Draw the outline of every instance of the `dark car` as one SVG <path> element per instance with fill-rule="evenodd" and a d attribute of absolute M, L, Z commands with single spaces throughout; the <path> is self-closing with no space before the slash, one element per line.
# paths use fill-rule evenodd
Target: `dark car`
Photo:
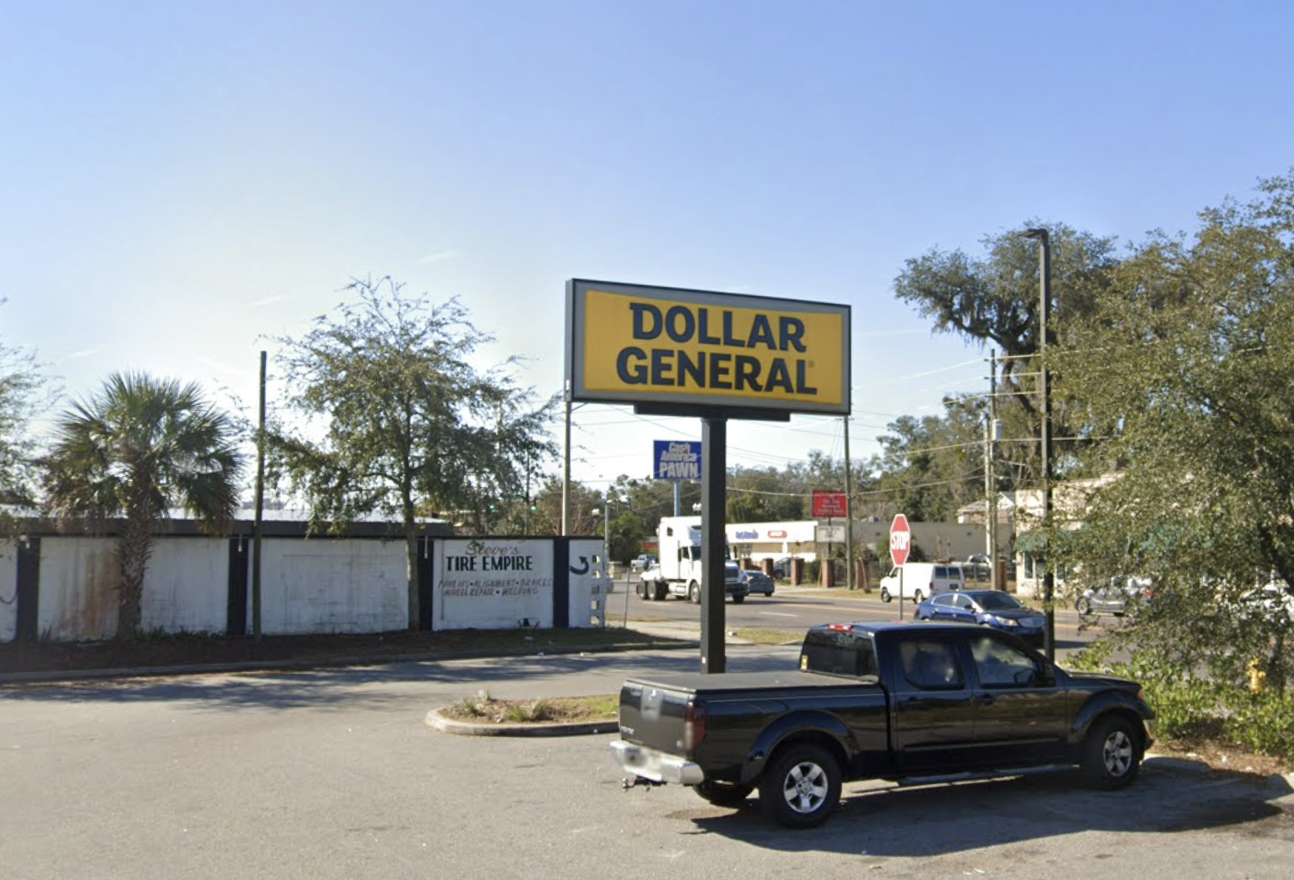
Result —
<path fill-rule="evenodd" d="M 1041 611 L 1024 606 L 1018 599 L 1008 593 L 992 590 L 972 590 L 941 593 L 919 604 L 916 611 L 917 620 L 956 621 L 979 624 L 1010 633 L 1033 645 L 1041 645 L 1045 637 L 1045 616 Z"/>
<path fill-rule="evenodd" d="M 1153 596 L 1151 582 L 1146 578 L 1131 576 L 1116 576 L 1107 584 L 1101 587 L 1088 589 L 1075 601 L 1075 609 L 1081 617 L 1087 618 L 1104 614 L 1123 616 L 1136 608 L 1139 604 L 1150 600 Z"/>
<path fill-rule="evenodd" d="M 759 594 L 770 597 L 774 594 L 775 586 L 773 578 L 759 570 L 742 570 L 741 575 L 742 580 L 747 584 L 749 594 Z"/>
<path fill-rule="evenodd" d="M 773 564 L 773 574 L 775 578 L 784 579 L 790 579 L 793 557 L 785 556 L 775 560 Z"/>

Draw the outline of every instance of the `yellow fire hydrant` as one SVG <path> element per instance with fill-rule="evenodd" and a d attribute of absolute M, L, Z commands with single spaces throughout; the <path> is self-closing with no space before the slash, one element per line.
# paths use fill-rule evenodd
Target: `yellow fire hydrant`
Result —
<path fill-rule="evenodd" d="M 1265 691 L 1267 674 L 1262 668 L 1262 663 L 1260 659 L 1254 658 L 1248 666 L 1249 688 L 1252 693 L 1261 693 Z"/>

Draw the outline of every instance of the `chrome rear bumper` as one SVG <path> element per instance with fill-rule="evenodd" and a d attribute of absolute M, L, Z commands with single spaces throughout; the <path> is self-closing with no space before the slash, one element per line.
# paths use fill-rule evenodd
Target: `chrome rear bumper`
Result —
<path fill-rule="evenodd" d="M 673 783 L 685 785 L 696 785 L 704 780 L 704 775 L 699 765 L 681 758 L 621 740 L 616 740 L 609 744 L 615 760 L 626 772 L 657 782 Z"/>

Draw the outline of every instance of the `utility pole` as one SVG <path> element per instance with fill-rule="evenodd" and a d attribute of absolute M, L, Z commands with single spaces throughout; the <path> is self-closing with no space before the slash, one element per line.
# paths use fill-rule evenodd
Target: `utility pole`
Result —
<path fill-rule="evenodd" d="M 261 594 L 263 513 L 265 465 L 267 354 L 263 350 L 260 355 L 259 390 L 259 416 L 257 436 L 257 471 L 255 493 L 254 527 L 252 551 L 252 619 L 253 639 L 260 641 L 262 619 Z"/>
<path fill-rule="evenodd" d="M 1041 520 L 1044 537 L 1042 560 L 1042 581 L 1044 610 L 1046 617 L 1045 644 L 1047 659 L 1054 661 L 1055 647 L 1054 573 L 1048 537 L 1052 526 L 1052 476 L 1051 472 L 1052 438 L 1050 380 L 1047 362 L 1047 350 L 1051 304 L 1050 265 L 1051 261 L 1049 232 L 1045 228 L 1028 229 L 1023 235 L 1040 243 L 1040 301 L 1038 331 L 1038 355 L 1041 366 L 1039 387 L 1040 407 L 1040 432 L 1042 496 Z"/>
<path fill-rule="evenodd" d="M 997 560 L 998 495 L 996 488 L 994 461 L 994 444 L 998 427 L 996 400 L 996 352 L 990 349 L 990 388 L 985 441 L 986 554 L 989 560 L 990 572 L 990 585 L 993 590 L 1004 589 L 1005 585 L 1000 583 Z"/>
<path fill-rule="evenodd" d="M 572 409 L 570 384 L 568 379 L 564 393 L 564 458 L 563 485 L 561 509 L 561 534 L 568 537 L 570 533 L 571 434 L 571 419 Z"/>
<path fill-rule="evenodd" d="M 853 520 L 852 490 L 849 433 L 849 416 L 845 415 L 843 419 L 844 429 L 844 464 L 846 507 L 846 585 L 849 590 L 855 589 L 854 576 L 854 548 L 852 524 Z"/>

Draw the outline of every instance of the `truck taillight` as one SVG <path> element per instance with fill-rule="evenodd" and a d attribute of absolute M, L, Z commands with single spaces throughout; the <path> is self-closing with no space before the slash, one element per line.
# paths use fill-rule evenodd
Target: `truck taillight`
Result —
<path fill-rule="evenodd" d="M 685 713 L 684 736 L 684 748 L 689 751 L 700 745 L 706 735 L 706 713 L 704 707 L 697 705 L 693 702 L 689 702 Z"/>

